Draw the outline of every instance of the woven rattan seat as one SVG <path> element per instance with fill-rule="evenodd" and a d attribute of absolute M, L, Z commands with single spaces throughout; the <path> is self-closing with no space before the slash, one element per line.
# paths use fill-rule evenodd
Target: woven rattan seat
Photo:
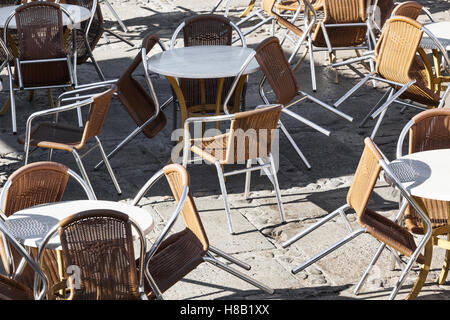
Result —
<path fill-rule="evenodd" d="M 61 242 L 64 269 L 69 266 L 77 266 L 77 279 L 73 286 L 67 286 L 68 277 L 64 272 L 64 277 L 61 282 L 50 291 L 50 297 L 54 298 L 60 295 L 56 292 L 64 288 L 70 292 L 69 296 L 64 295 L 60 297 L 70 300 L 133 300 L 140 299 L 143 295 L 143 277 L 142 264 L 137 268 L 135 260 L 134 247 L 132 232 L 132 228 L 138 228 L 136 224 L 130 221 L 128 215 L 119 211 L 104 209 L 98 209 L 81 212 L 67 217 L 59 222 L 59 228 L 49 231 L 39 249 L 38 260 L 42 261 L 41 254 L 48 240 L 58 232 Z M 139 229 L 139 237 L 141 241 L 140 259 L 143 259 L 145 251 L 145 241 L 142 233 Z"/>
<path fill-rule="evenodd" d="M 273 293 L 273 290 L 250 278 L 214 257 L 211 252 L 243 268 L 250 270 L 250 266 L 211 246 L 204 228 L 193 198 L 189 190 L 190 180 L 188 173 L 185 168 L 178 164 L 172 164 L 166 166 L 147 181 L 132 201 L 136 206 L 142 198 L 161 177 L 165 176 L 177 204 L 177 208 L 148 253 L 144 264 L 146 275 L 146 293 L 151 298 L 163 298 L 161 294 L 181 280 L 203 262 L 208 262 L 269 293 Z M 180 215 L 183 221 L 182 230 L 169 234 Z"/>
<path fill-rule="evenodd" d="M 0 300 L 34 300 L 33 294 L 33 290 L 29 287 L 22 284 L 21 283 L 6 277 L 0 274 Z"/>

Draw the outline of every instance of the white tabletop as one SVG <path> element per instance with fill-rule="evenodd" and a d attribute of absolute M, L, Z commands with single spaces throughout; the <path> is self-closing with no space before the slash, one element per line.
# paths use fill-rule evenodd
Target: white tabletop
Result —
<path fill-rule="evenodd" d="M 254 50 L 246 47 L 232 46 L 193 46 L 191 47 L 176 48 L 171 50 L 161 52 L 150 57 L 148 61 L 148 69 L 153 72 L 158 74 L 180 78 L 191 78 L 200 79 L 233 77 L 238 74 L 243 64 L 248 57 Z M 255 72 L 260 68 L 255 58 L 251 60 L 243 74 L 247 74 Z"/>
<path fill-rule="evenodd" d="M 91 12 L 86 8 L 80 6 L 74 5 L 64 4 L 60 4 L 60 6 L 64 7 L 70 14 L 73 20 L 73 24 L 72 23 L 69 18 L 64 12 L 62 13 L 63 21 L 64 26 L 73 27 L 73 25 L 81 22 L 86 20 L 90 18 Z M 0 28 L 4 28 L 6 21 L 12 12 L 20 6 L 17 5 L 13 6 L 0 7 Z M 16 21 L 14 17 L 10 22 L 8 26 L 9 29 L 16 29 Z"/>
<path fill-rule="evenodd" d="M 154 221 L 150 213 L 139 207 L 134 206 L 119 202 L 98 200 L 77 200 L 73 201 L 65 201 L 31 207 L 17 212 L 6 219 L 5 224 L 15 238 L 24 245 L 31 247 L 38 247 L 47 233 L 51 229 L 63 219 L 69 216 L 86 210 L 103 209 L 110 209 L 119 211 L 128 215 L 133 221 L 137 223 L 145 235 L 149 233 L 153 229 Z M 48 243 L 48 249 L 61 249 L 59 235 L 57 234 Z M 137 240 L 138 236 L 133 227 L 133 237 Z"/>
<path fill-rule="evenodd" d="M 450 50 L 450 21 L 445 21 L 443 22 L 437 22 L 425 24 L 424 25 L 439 41 L 443 46 L 446 50 Z M 426 33 L 424 33 L 420 44 L 421 47 L 427 49 L 438 49 L 434 42 L 430 39 Z"/>
<path fill-rule="evenodd" d="M 414 196 L 431 199 L 445 201 L 450 201 L 450 149 L 435 150 L 413 153 L 400 158 L 394 161 L 389 165 L 392 170 L 399 178 L 409 192 Z"/>

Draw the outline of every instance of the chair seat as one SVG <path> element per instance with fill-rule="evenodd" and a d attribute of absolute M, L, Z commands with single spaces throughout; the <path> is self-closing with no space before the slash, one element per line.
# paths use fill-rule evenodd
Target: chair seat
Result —
<path fill-rule="evenodd" d="M 359 222 L 363 227 L 367 228 L 367 232 L 377 239 L 385 243 L 395 250 L 409 257 L 417 248 L 412 234 L 410 233 L 404 228 L 393 221 L 367 208 L 365 214 L 361 218 Z M 425 260 L 424 255 L 419 254 L 417 261 L 418 263 L 423 264 Z"/>
<path fill-rule="evenodd" d="M 226 161 L 226 152 L 229 134 L 223 134 L 216 136 L 207 138 L 193 139 L 192 144 L 191 151 L 199 156 L 204 159 L 212 163 L 218 161 L 223 165 Z"/>
<path fill-rule="evenodd" d="M 155 281 L 161 292 L 165 291 L 190 272 L 196 268 L 199 264 L 203 262 L 203 258 L 206 253 L 202 244 L 191 230 L 186 228 L 186 229 L 180 232 L 173 234 L 163 241 L 155 254 L 150 261 L 148 270 Z"/>
<path fill-rule="evenodd" d="M 82 148 L 81 142 L 84 128 L 48 122 L 42 122 L 31 128 L 30 137 L 30 145 L 38 147 L 62 150 L 72 152 L 73 148 L 78 149 Z M 25 144 L 25 136 L 21 135 L 18 139 L 18 143 Z"/>
<path fill-rule="evenodd" d="M 19 282 L 15 281 L 4 276 L 0 274 L 0 300 L 34 300 L 34 298 L 32 290 Z"/>

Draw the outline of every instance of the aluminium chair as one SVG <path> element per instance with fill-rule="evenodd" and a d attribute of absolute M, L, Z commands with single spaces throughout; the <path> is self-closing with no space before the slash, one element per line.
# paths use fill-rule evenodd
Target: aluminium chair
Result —
<path fill-rule="evenodd" d="M 282 112 L 326 135 L 330 135 L 329 131 L 310 121 L 290 109 L 303 100 L 307 99 L 351 122 L 353 118 L 338 110 L 332 107 L 318 99 L 300 90 L 299 84 L 291 67 L 282 49 L 278 38 L 274 37 L 270 37 L 259 44 L 256 50 L 256 58 L 264 74 L 260 82 L 259 87 L 260 95 L 265 104 L 270 104 L 267 96 L 264 90 L 264 85 L 267 79 L 277 100 L 273 103 L 284 105 Z M 307 167 L 309 169 L 311 166 L 281 121 L 280 120 L 279 124 L 282 131 Z M 295 97 L 299 97 L 298 99 L 294 101 Z"/>
<path fill-rule="evenodd" d="M 25 156 L 24 161 L 27 165 L 30 152 L 30 147 L 42 148 L 49 149 L 49 156 L 51 159 L 52 154 L 52 150 L 59 150 L 72 153 L 83 178 L 89 186 L 93 194 L 95 194 L 81 159 L 94 149 L 98 148 L 118 194 L 121 194 L 121 190 L 98 136 L 101 132 L 110 104 L 111 99 L 116 90 L 116 86 L 108 89 L 98 94 L 79 96 L 91 87 L 79 89 L 66 92 L 61 95 L 58 100 L 58 107 L 51 109 L 36 112 L 28 117 L 25 135 L 19 137 L 18 142 L 24 145 Z M 84 107 L 89 107 L 89 111 L 85 125 L 81 128 L 77 126 L 59 122 L 59 114 Z M 52 115 L 56 115 L 54 121 L 41 121 L 35 125 L 33 121 L 38 118 L 47 117 Z M 86 144 L 93 139 L 96 143 L 87 149 Z M 63 106 L 59 104 L 65 101 L 77 101 Z M 78 153 L 83 150 L 87 150 L 82 154 Z"/>
<path fill-rule="evenodd" d="M 295 236 L 283 243 L 281 247 L 286 248 L 340 214 L 350 232 L 337 242 L 300 265 L 292 269 L 292 273 L 295 274 L 311 265 L 355 238 L 362 234 L 368 234 L 382 243 L 355 290 L 356 295 L 359 291 L 372 267 L 383 250 L 387 248 L 395 253 L 397 251 L 409 258 L 408 262 L 392 291 L 389 298 L 394 299 L 412 266 L 416 261 L 421 264 L 426 261 L 421 252 L 431 235 L 431 223 L 428 218 L 391 170 L 387 161 L 370 138 L 366 138 L 364 142 L 365 146 L 348 192 L 345 204 Z M 367 207 L 368 202 L 382 169 L 389 179 L 400 191 L 409 204 L 415 208 L 426 225 L 426 231 L 422 240 L 416 245 L 412 234 L 404 227 Z M 356 213 L 359 229 L 353 230 L 346 216 L 346 212 L 353 209 Z"/>
<path fill-rule="evenodd" d="M 176 111 L 174 108 L 174 118 L 173 129 L 179 128 L 183 128 L 183 124 L 186 119 L 193 116 L 204 116 L 207 114 L 217 115 L 223 113 L 221 102 L 230 90 L 231 85 L 236 78 L 233 77 L 222 79 L 178 79 L 183 96 L 185 101 L 178 101 L 181 114 L 180 126 L 177 125 Z M 242 42 L 242 46 L 246 46 L 245 39 L 238 27 L 227 18 L 219 15 L 198 15 L 188 19 L 180 24 L 174 32 L 170 42 L 170 49 L 174 48 L 176 40 L 182 30 L 184 47 L 197 46 L 220 45 L 232 46 L 233 30 Z M 233 97 L 227 107 L 234 112 L 238 112 L 240 108 L 241 98 L 245 93 L 244 87 L 247 80 L 247 76 L 240 76 L 238 85 L 234 88 Z M 222 92 L 221 96 L 218 92 Z"/>
<path fill-rule="evenodd" d="M 66 88 L 73 87 L 75 83 L 70 55 L 65 51 L 62 15 L 66 15 L 73 22 L 72 18 L 68 12 L 57 4 L 45 1 L 39 1 L 22 5 L 15 10 L 8 18 L 5 23 L 3 38 L 4 43 L 9 45 L 10 52 L 15 53 L 8 38 L 10 21 L 15 18 L 17 28 L 18 50 L 14 58 L 14 74 L 12 70 L 12 63 L 8 62 L 7 66 L 9 78 L 9 88 L 11 108 L 13 134 L 17 133 L 15 91 L 42 89 L 49 89 L 50 104 L 54 104 L 50 89 L 55 88 Z"/>
<path fill-rule="evenodd" d="M 67 217 L 47 233 L 38 250 L 37 261 L 42 264 L 43 254 L 50 239 L 58 233 L 61 240 L 63 271 L 71 266 L 75 267 L 72 275 L 65 274 L 59 285 L 54 286 L 49 293 L 50 299 L 77 300 L 136 300 L 140 299 L 147 300 L 144 290 L 144 272 L 143 263 L 146 250 L 146 241 L 142 231 L 136 223 L 130 219 L 128 215 L 119 211 L 104 209 L 98 210 L 88 210 Z M 135 257 L 133 231 L 137 234 L 139 241 L 139 259 L 140 263 L 137 267 Z"/>
<path fill-rule="evenodd" d="M 143 133 L 147 138 L 151 139 L 157 135 L 165 126 L 167 121 L 165 114 L 161 112 L 174 98 L 170 98 L 160 106 L 156 93 L 153 86 L 147 66 L 147 54 L 158 44 L 162 50 L 166 49 L 156 34 L 149 34 L 143 39 L 141 49 L 127 69 L 115 83 L 117 90 L 117 95 L 120 101 L 128 113 L 138 126 L 112 150 L 107 156 L 108 160 L 112 157 L 121 149 L 139 134 Z M 150 94 L 148 92 L 133 75 L 136 70 L 142 63 L 146 81 Z M 95 167 L 97 170 L 105 161 L 101 161 Z"/>
<path fill-rule="evenodd" d="M 397 145 L 397 158 L 403 157 L 403 147 L 405 138 L 409 133 L 409 139 L 408 154 L 425 151 L 450 148 L 450 110 L 446 108 L 423 111 L 415 116 L 406 124 L 401 133 Z M 448 202 L 415 197 L 415 200 L 424 208 L 431 222 L 432 228 L 431 238 L 425 247 L 425 260 L 416 282 L 413 287 L 407 299 L 415 299 L 419 293 L 426 280 L 429 271 L 432 258 L 433 246 L 437 246 L 446 250 L 444 263 L 438 280 L 438 284 L 443 285 L 446 280 L 450 264 L 450 252 L 449 247 L 450 233 L 448 211 Z M 412 206 L 408 205 L 402 217 L 402 220 L 407 229 L 414 234 L 423 235 L 426 229 L 420 215 L 416 211 Z M 447 241 L 438 237 L 447 235 Z"/>
<path fill-rule="evenodd" d="M 372 119 L 378 118 L 371 135 L 373 140 L 389 107 L 394 102 L 406 106 L 421 110 L 429 108 L 440 108 L 444 106 L 446 98 L 449 92 L 449 87 L 442 96 L 433 90 L 432 78 L 418 50 L 423 33 L 425 33 L 436 43 L 448 66 L 450 61 L 445 50 L 436 38 L 424 27 L 418 22 L 409 18 L 401 16 L 394 16 L 388 20 L 375 49 L 375 61 L 376 69 L 362 79 L 342 97 L 334 103 L 334 107 L 338 107 L 369 80 L 374 80 L 386 83 L 390 86 L 386 99 L 383 104 L 377 103 L 368 114 Z M 407 102 L 403 100 L 409 100 L 414 103 Z"/>
<path fill-rule="evenodd" d="M 44 298 L 47 292 L 48 286 L 48 281 L 46 276 L 34 259 L 29 254 L 25 248 L 17 241 L 12 233 L 7 228 L 2 217 L 0 220 L 0 233 L 2 236 L 2 243 L 5 243 L 13 248 L 19 257 L 20 255 L 29 266 L 32 273 L 33 271 L 33 277 L 36 276 L 37 281 L 35 287 L 33 281 L 32 285 L 28 286 L 16 279 L 16 274 L 8 275 L 0 274 L 0 300 L 40 300 Z"/>
<path fill-rule="evenodd" d="M 162 299 L 165 291 L 181 280 L 203 262 L 207 262 L 272 295 L 274 290 L 251 278 L 218 259 L 214 254 L 248 271 L 251 266 L 225 253 L 210 244 L 192 195 L 190 191 L 190 179 L 188 173 L 184 167 L 178 164 L 171 164 L 166 166 L 149 179 L 136 195 L 132 203 L 137 206 L 139 202 L 161 177 L 165 176 L 177 204 L 176 209 L 146 255 L 144 265 L 147 283 L 147 293 L 150 298 Z M 170 234 L 169 235 L 181 214 L 185 229 Z"/>
<path fill-rule="evenodd" d="M 189 118 L 185 121 L 183 157 L 183 166 L 186 167 L 190 159 L 190 151 L 208 163 L 216 166 L 219 182 L 227 216 L 230 234 L 234 234 L 231 219 L 231 215 L 225 183 L 225 177 L 242 173 L 246 173 L 245 192 L 246 199 L 250 190 L 251 171 L 266 169 L 265 170 L 274 187 L 277 198 L 282 223 L 286 222 L 285 217 L 272 151 L 273 140 L 278 124 L 282 106 L 276 105 L 267 107 L 261 106 L 254 110 L 227 115 L 198 118 Z M 200 124 L 216 121 L 230 121 L 230 129 L 224 134 L 201 138 L 190 139 L 190 124 Z M 246 169 L 236 170 L 224 173 L 223 166 L 230 164 L 246 164 Z M 259 165 L 251 166 L 254 161 Z"/>
<path fill-rule="evenodd" d="M 89 199 L 95 199 L 95 195 L 91 191 L 88 186 L 80 176 L 60 163 L 43 161 L 45 162 L 37 162 L 23 166 L 15 171 L 8 178 L 2 189 L 0 196 L 1 219 L 4 220 L 16 212 L 26 208 L 42 204 L 61 201 L 70 177 L 79 185 Z M 22 256 L 19 251 L 15 247 L 10 248 L 0 236 L 0 255 L 6 275 L 17 280 L 26 286 L 32 287 L 34 280 L 34 272 L 30 266 L 23 264 Z M 49 250 L 46 254 L 45 266 L 43 270 L 45 271 L 50 285 L 55 281 L 58 273 L 56 265 L 57 258 L 55 252 Z"/>

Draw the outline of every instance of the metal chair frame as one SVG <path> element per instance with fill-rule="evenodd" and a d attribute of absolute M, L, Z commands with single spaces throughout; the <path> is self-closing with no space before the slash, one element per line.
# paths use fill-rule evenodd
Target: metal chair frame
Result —
<path fill-rule="evenodd" d="M 141 51 L 142 59 L 142 63 L 145 77 L 150 93 L 155 105 L 155 114 L 147 120 L 140 126 L 135 129 L 116 146 L 111 152 L 107 154 L 107 158 L 110 159 L 121 149 L 130 142 L 138 135 L 144 131 L 146 127 L 152 123 L 158 117 L 160 112 L 166 108 L 173 100 L 173 96 L 168 99 L 160 106 L 151 78 L 148 68 L 148 53 L 146 50 L 145 46 L 142 46 Z M 167 50 L 164 44 L 161 40 L 158 40 L 158 44 L 163 51 Z M 104 161 L 102 160 L 95 167 L 95 171 L 104 164 Z M 105 82 L 103 83 L 114 83 L 118 81 L 117 79 Z"/>
<path fill-rule="evenodd" d="M 244 198 L 248 199 L 251 181 L 251 172 L 259 170 L 265 172 L 273 185 L 276 195 L 282 223 L 285 223 L 285 214 L 281 197 L 281 193 L 277 177 L 275 164 L 272 153 L 270 153 L 267 158 L 268 162 L 261 158 L 251 159 L 247 160 L 247 164 L 245 169 L 236 170 L 225 173 L 219 161 L 214 162 L 217 172 L 222 195 L 224 200 L 225 210 L 227 216 L 230 234 L 235 234 L 232 226 L 230 209 L 225 182 L 225 177 L 239 174 L 246 173 L 245 188 Z M 192 123 L 201 123 L 202 125 L 209 122 L 230 122 L 235 119 L 235 114 L 228 114 L 226 115 L 204 117 L 195 117 L 189 118 L 185 121 L 184 130 L 183 165 L 186 169 L 189 162 L 190 146 L 191 148 L 190 140 L 189 125 Z M 256 166 L 252 166 L 254 159 L 259 164 Z M 255 108 L 262 108 L 267 107 L 267 105 L 262 105 Z M 198 160 L 194 158 L 191 162 Z"/>
<path fill-rule="evenodd" d="M 35 285 L 33 289 L 33 295 L 36 300 L 42 300 L 47 291 L 48 287 L 48 280 L 46 276 L 34 259 L 33 259 L 22 245 L 16 240 L 14 236 L 8 229 L 4 223 L 4 214 L 0 209 L 0 232 L 2 236 L 4 243 L 6 243 L 6 239 L 23 257 L 23 261 L 29 264 L 35 273 Z M 14 281 L 18 274 L 16 273 L 7 277 Z M 38 279 L 41 278 L 41 289 L 39 289 L 39 284 Z"/>
<path fill-rule="evenodd" d="M 420 253 L 425 246 L 431 236 L 432 230 L 431 222 L 428 217 L 422 210 L 392 171 L 389 166 L 389 161 L 377 147 L 383 158 L 379 160 L 379 164 L 392 185 L 399 190 L 405 200 L 401 206 L 399 211 L 394 221 L 398 224 L 407 204 L 410 204 L 419 214 L 426 226 L 426 232 L 416 249 L 411 255 L 409 261 L 403 269 L 401 274 L 389 297 L 390 301 L 394 299 Z M 349 221 L 346 216 L 346 212 L 351 209 L 349 205 L 345 204 L 327 215 L 316 223 L 306 229 L 300 233 L 283 243 L 281 247 L 285 248 L 289 246 L 332 219 L 340 215 L 343 219 L 348 230 L 349 234 L 305 262 L 294 268 L 290 271 L 294 274 L 298 273 L 306 268 L 360 235 L 366 233 L 367 229 L 363 227 L 356 230 L 352 229 Z M 354 293 L 358 294 L 373 266 L 377 261 L 384 248 L 388 248 L 394 256 L 399 264 L 401 263 L 396 252 L 391 248 L 382 242 L 375 255 L 355 288 Z"/>
<path fill-rule="evenodd" d="M 374 80 L 393 85 L 400 86 L 399 90 L 395 91 L 394 88 L 389 89 L 363 120 L 360 125 L 361 126 L 366 122 L 369 117 L 373 119 L 378 118 L 370 137 L 374 139 L 384 117 L 390 105 L 395 102 L 404 106 L 422 110 L 422 111 L 428 109 L 425 107 L 414 103 L 402 101 L 399 97 L 404 92 L 412 85 L 416 82 L 412 80 L 405 84 L 394 82 L 380 77 L 376 75 L 376 71 L 372 71 L 362 79 L 342 97 L 333 104 L 336 109 L 357 90 L 370 80 Z M 444 65 L 449 72 L 450 70 L 450 60 L 445 49 L 435 36 L 424 26 L 422 26 L 421 31 L 428 35 L 433 41 L 439 49 L 443 57 Z M 450 92 L 450 85 L 441 97 L 440 103 L 437 108 L 441 108 L 444 106 L 446 98 Z M 387 98 L 381 106 L 380 105 L 387 94 Z"/>
<path fill-rule="evenodd" d="M 74 66 L 72 65 L 71 59 L 69 54 L 64 58 L 43 59 L 29 60 L 21 60 L 17 57 L 15 57 L 15 68 L 17 68 L 19 87 L 15 87 L 14 82 L 14 74 L 11 69 L 11 64 L 8 58 L 6 61 L 9 79 L 9 87 L 11 105 L 12 123 L 13 134 L 17 133 L 16 111 L 15 98 L 15 92 L 18 91 L 27 90 L 44 89 L 59 88 L 74 87 L 76 84 L 76 79 Z M 21 70 L 21 65 L 24 64 L 47 63 L 52 62 L 56 62 L 59 61 L 65 61 L 67 64 L 70 80 L 69 84 L 54 85 L 48 86 L 28 87 L 24 87 Z M 8 43 L 8 28 L 11 20 L 16 14 L 15 10 L 9 16 L 5 22 L 4 31 L 4 37 L 2 47 Z M 75 22 L 69 12 L 64 7 L 60 6 L 61 11 L 69 18 L 72 24 Z M 73 40 L 74 54 L 74 65 L 76 64 L 76 52 L 75 33 L 73 33 L 72 42 Z M 79 123 L 81 120 L 81 114 L 78 113 Z"/>
<path fill-rule="evenodd" d="M 107 84 L 99 84 L 95 86 L 85 87 L 66 92 L 60 95 L 58 99 L 58 103 L 56 108 L 36 112 L 30 115 L 27 121 L 24 147 L 25 155 L 24 164 L 28 164 L 28 158 L 30 154 L 30 147 L 31 129 L 33 120 L 42 116 L 55 115 L 55 122 L 57 122 L 59 113 L 76 109 L 91 105 L 94 101 L 93 97 L 97 94 L 80 96 L 79 94 L 89 90 L 91 90 L 107 86 L 111 86 L 111 84 Z M 96 148 L 99 148 L 101 155 L 118 194 L 120 195 L 122 192 L 102 145 L 102 144 L 98 136 L 94 136 L 96 143 L 82 154 L 81 155 L 73 148 L 72 153 L 83 178 L 89 186 L 93 194 L 95 194 L 86 171 L 81 159 Z M 73 101 L 76 100 L 77 102 L 62 106 L 61 103 L 67 101 Z M 64 98 L 69 95 L 77 95 L 74 97 Z M 51 148 L 49 154 L 49 160 L 52 156 Z"/>
<path fill-rule="evenodd" d="M 144 265 L 146 278 L 149 282 L 156 297 L 161 300 L 163 299 L 163 295 L 153 279 L 149 270 L 149 263 L 163 241 L 167 236 L 180 216 L 189 192 L 189 185 L 184 185 L 183 187 L 181 196 L 173 213 L 163 230 L 154 242 L 146 256 Z M 214 257 L 214 254 L 248 271 L 251 269 L 251 266 L 233 257 L 219 249 L 210 245 L 209 248 L 203 260 L 223 270 L 248 283 L 270 294 L 273 294 L 274 290 L 240 272 L 240 271 L 233 268 Z M 160 178 L 164 176 L 164 172 L 162 168 L 150 178 L 138 192 L 133 200 L 132 205 L 137 206 L 142 197 L 153 187 Z"/>
<path fill-rule="evenodd" d="M 148 300 L 144 290 L 144 275 L 143 264 L 147 249 L 146 239 L 141 229 L 137 223 L 133 219 L 129 218 L 127 219 L 138 235 L 140 246 L 140 260 L 139 258 L 140 264 L 138 271 L 139 277 L 139 294 L 141 300 Z M 57 223 L 52 229 L 50 229 L 39 246 L 36 260 L 38 261 L 39 265 L 43 264 L 44 251 L 46 248 L 48 243 L 51 239 L 58 231 L 60 227 Z"/>
<path fill-rule="evenodd" d="M 312 96 L 305 92 L 300 90 L 298 94 L 300 98 L 283 107 L 282 112 L 283 112 L 304 124 L 314 129 L 323 134 L 329 136 L 331 131 L 324 129 L 324 128 L 288 109 L 291 107 L 306 99 L 307 99 L 334 113 L 350 122 L 354 121 L 352 117 L 334 108 L 320 100 Z M 287 137 L 290 143 L 304 163 L 308 169 L 312 168 L 310 164 L 280 119 L 279 125 L 282 130 L 283 134 Z M 265 104 L 270 104 L 268 99 L 264 90 L 264 85 L 267 79 L 264 74 L 259 84 L 259 93 L 261 98 Z M 251 59 L 248 59 L 244 64 L 241 70 L 243 72 Z M 225 102 L 227 102 L 228 96 Z"/>

